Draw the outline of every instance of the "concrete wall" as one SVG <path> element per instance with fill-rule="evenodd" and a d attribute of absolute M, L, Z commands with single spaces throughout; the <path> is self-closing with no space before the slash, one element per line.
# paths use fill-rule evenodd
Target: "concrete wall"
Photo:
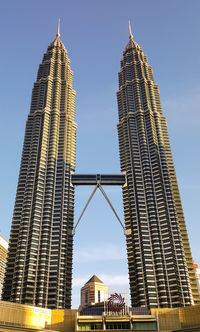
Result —
<path fill-rule="evenodd" d="M 192 306 L 178 308 L 166 309 L 151 309 L 151 314 L 156 315 L 158 315 L 159 328 L 163 331 L 180 330 L 187 328 L 200 327 L 200 305 L 196 305 Z"/>
<path fill-rule="evenodd" d="M 77 314 L 78 310 L 70 310 L 64 309 L 66 310 L 52 310 L 51 323 L 51 328 L 52 330 L 56 330 L 62 332 L 72 332 L 76 331 L 77 327 L 76 325 L 77 319 Z"/>
<path fill-rule="evenodd" d="M 189 307 L 179 308 L 179 317 L 181 325 L 182 328 L 195 327 L 198 325 L 200 326 L 200 305 L 194 305 L 196 306 Z"/>

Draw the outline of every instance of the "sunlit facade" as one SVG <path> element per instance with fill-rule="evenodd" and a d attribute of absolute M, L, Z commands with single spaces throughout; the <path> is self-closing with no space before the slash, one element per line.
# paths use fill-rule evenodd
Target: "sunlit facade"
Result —
<path fill-rule="evenodd" d="M 197 282 L 198 289 L 199 295 L 199 299 L 200 297 L 200 269 L 197 264 L 193 264 L 195 270 Z"/>
<path fill-rule="evenodd" d="M 0 299 L 1 299 L 3 283 L 4 279 L 5 270 L 7 257 L 8 247 L 8 242 L 4 237 L 0 235 Z"/>
<path fill-rule="evenodd" d="M 147 58 L 144 54 L 142 49 L 134 40 L 130 29 L 129 42 L 124 51 L 119 74 L 119 89 L 117 93 L 119 118 L 118 131 L 120 153 L 121 171 L 127 174 L 127 184 L 123 188 L 124 211 L 127 234 L 127 248 L 130 286 L 132 306 L 163 307 L 179 307 L 199 303 L 199 299 L 195 273 L 193 266 L 191 253 L 181 202 L 169 140 L 166 119 L 162 112 L 158 86 L 154 81 L 152 68 L 148 63 Z"/>
<path fill-rule="evenodd" d="M 75 147 L 76 125 L 74 117 L 75 92 L 72 85 L 73 74 L 70 68 L 70 62 L 58 31 L 56 38 L 49 46 L 39 67 L 37 78 L 33 88 L 30 112 L 27 119 L 23 150 L 15 204 L 10 239 L 7 268 L 3 293 L 3 300 L 19 303 L 40 306 L 46 308 L 71 308 L 72 269 L 72 252 L 73 240 L 72 231 L 73 227 L 74 195 L 73 187 L 70 183 L 70 177 L 75 168 Z"/>

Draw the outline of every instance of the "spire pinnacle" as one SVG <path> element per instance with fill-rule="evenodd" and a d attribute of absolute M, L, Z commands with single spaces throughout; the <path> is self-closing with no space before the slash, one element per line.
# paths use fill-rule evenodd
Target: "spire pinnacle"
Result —
<path fill-rule="evenodd" d="M 130 20 L 128 21 L 129 29 L 129 39 L 133 39 L 133 35 L 131 29 L 131 27 Z"/>
<path fill-rule="evenodd" d="M 60 35 L 60 19 L 58 19 L 58 27 L 56 37 L 58 37 L 59 39 Z"/>

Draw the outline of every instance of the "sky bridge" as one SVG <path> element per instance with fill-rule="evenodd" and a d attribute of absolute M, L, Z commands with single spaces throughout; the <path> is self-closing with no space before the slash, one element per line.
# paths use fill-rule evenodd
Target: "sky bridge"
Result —
<path fill-rule="evenodd" d="M 95 185 L 99 184 L 104 185 L 124 185 L 126 181 L 126 176 L 123 174 L 73 174 L 71 178 L 71 181 L 73 185 Z"/>

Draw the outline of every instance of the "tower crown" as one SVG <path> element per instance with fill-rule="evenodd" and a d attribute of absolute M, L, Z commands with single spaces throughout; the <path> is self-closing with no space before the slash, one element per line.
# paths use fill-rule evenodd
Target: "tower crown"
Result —
<path fill-rule="evenodd" d="M 128 21 L 129 31 L 129 41 L 123 53 L 125 54 L 128 50 L 133 49 L 137 50 L 142 51 L 142 48 L 134 41 L 131 27 L 130 20 Z"/>
<path fill-rule="evenodd" d="M 55 35 L 57 36 L 55 40 L 49 45 L 48 49 L 54 47 L 61 47 L 61 49 L 65 51 L 67 54 L 67 51 L 64 45 L 60 39 L 61 38 L 57 35 L 59 34 Z"/>
<path fill-rule="evenodd" d="M 65 51 L 67 54 L 67 51 L 64 45 L 60 39 L 60 19 L 58 19 L 58 23 L 56 37 L 53 42 L 49 45 L 48 50 L 54 47 L 61 47 L 61 49 Z"/>

